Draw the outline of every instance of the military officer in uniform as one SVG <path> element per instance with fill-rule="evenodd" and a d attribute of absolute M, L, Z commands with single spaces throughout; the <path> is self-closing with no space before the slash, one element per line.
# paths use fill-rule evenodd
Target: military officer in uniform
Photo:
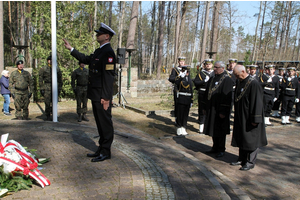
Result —
<path fill-rule="evenodd" d="M 273 126 L 273 124 L 271 124 L 269 119 L 271 115 L 272 108 L 275 101 L 278 99 L 279 95 L 279 80 L 278 76 L 274 74 L 275 72 L 275 65 L 271 65 L 271 64 L 265 66 L 265 71 L 266 73 L 261 74 L 259 80 L 264 89 L 264 108 L 265 116 L 264 121 L 265 119 L 265 125 L 269 126 Z"/>
<path fill-rule="evenodd" d="M 193 102 L 193 92 L 192 81 L 189 74 L 190 66 L 181 66 L 181 70 L 179 75 L 175 82 L 176 85 L 178 89 L 177 110 L 177 124 L 178 126 L 177 131 L 177 135 L 185 135 L 189 134 L 186 131 L 188 117 L 190 108 Z"/>
<path fill-rule="evenodd" d="M 295 77 L 296 70 L 295 67 L 288 67 L 287 70 L 288 70 L 288 74 L 287 77 L 283 78 L 282 83 L 282 103 L 281 112 L 282 124 L 291 124 L 291 122 L 289 120 L 291 113 L 293 107 L 295 103 L 299 103 L 300 96 L 299 89 L 299 83 L 297 77 Z"/>
<path fill-rule="evenodd" d="M 175 122 L 176 126 L 177 124 L 177 95 L 178 89 L 175 83 L 175 82 L 177 79 L 180 73 L 181 69 L 181 67 L 185 65 L 185 57 L 178 57 L 178 63 L 179 65 L 174 67 L 171 72 L 170 77 L 169 75 L 169 80 L 172 84 L 173 82 L 173 89 L 174 105 Z"/>
<path fill-rule="evenodd" d="M 227 72 L 231 79 L 232 79 L 233 83 L 233 90 L 234 92 L 236 82 L 236 78 L 233 73 L 233 70 L 234 68 L 237 64 L 237 59 L 233 58 L 230 58 L 229 60 L 229 64 L 227 68 Z"/>
<path fill-rule="evenodd" d="M 258 82 L 259 80 L 259 76 L 258 78 L 256 71 L 257 73 L 257 70 L 258 66 L 256 65 L 247 65 L 249 70 L 249 73 L 250 77 L 251 77 L 257 80 Z"/>
<path fill-rule="evenodd" d="M 71 76 L 71 85 L 75 95 L 76 96 L 77 106 L 78 122 L 81 122 L 82 120 L 87 121 L 89 121 L 86 115 L 87 109 L 87 102 L 88 100 L 87 95 L 88 77 L 88 73 L 89 75 L 88 69 L 85 68 L 85 64 L 80 62 L 79 61 L 79 65 L 80 67 L 73 71 L 72 75 Z M 76 85 L 75 83 L 76 81 Z"/>
<path fill-rule="evenodd" d="M 203 69 L 201 68 L 199 72 L 196 76 L 194 80 L 194 84 L 198 93 L 198 114 L 199 128 L 199 132 L 202 133 L 203 133 L 204 128 L 205 116 L 203 113 L 204 105 L 204 97 L 206 89 L 207 83 L 210 77 L 214 75 L 212 68 L 213 64 L 213 59 L 205 59 L 204 62 Z"/>
<path fill-rule="evenodd" d="M 71 51 L 71 55 L 81 62 L 89 65 L 89 70 L 88 89 L 87 96 L 92 102 L 92 106 L 93 112 L 97 126 L 98 132 L 100 137 L 99 142 L 99 146 L 95 153 L 90 153 L 86 155 L 89 157 L 95 157 L 90 161 L 95 162 L 103 161 L 111 158 L 111 145 L 113 141 L 114 133 L 111 111 L 112 107 L 113 87 L 116 65 L 116 57 L 113 49 L 110 44 L 111 39 L 115 33 L 110 27 L 103 23 L 101 23 L 100 28 L 94 32 L 96 32 L 97 41 L 101 46 L 97 49 L 96 49 L 94 53 L 90 55 L 85 55 L 72 47 L 66 39 L 63 39 L 65 47 Z"/>
<path fill-rule="evenodd" d="M 272 110 L 272 117 L 280 117 L 279 112 L 280 105 L 282 101 L 282 89 L 281 91 L 282 85 L 282 81 L 285 76 L 285 70 L 287 70 L 283 67 L 278 68 L 279 72 L 277 76 L 279 77 L 279 96 L 278 98 L 274 103 Z"/>
<path fill-rule="evenodd" d="M 29 112 L 28 108 L 30 101 L 30 97 L 31 97 L 34 90 L 33 84 L 33 80 L 29 72 L 23 69 L 24 65 L 22 60 L 18 60 L 16 64 L 17 66 L 17 70 L 13 71 L 10 76 L 9 81 L 9 89 L 11 92 L 12 97 L 14 100 L 15 109 L 16 109 L 15 115 L 17 119 L 21 120 L 23 119 L 28 120 Z"/>
<path fill-rule="evenodd" d="M 48 121 L 51 120 L 50 115 L 52 112 L 52 56 L 49 56 L 47 59 L 47 65 L 42 67 L 39 71 L 39 80 L 40 92 L 43 97 L 44 97 L 45 107 L 45 112 L 46 118 Z M 59 95 L 62 89 L 62 84 L 63 86 L 62 79 L 62 75 L 61 71 L 59 67 L 57 67 L 57 73 L 58 91 L 58 95 Z"/>

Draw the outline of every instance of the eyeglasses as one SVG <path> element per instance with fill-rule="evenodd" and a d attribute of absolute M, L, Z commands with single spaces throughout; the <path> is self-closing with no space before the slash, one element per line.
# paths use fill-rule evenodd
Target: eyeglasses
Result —
<path fill-rule="evenodd" d="M 215 69 L 222 68 L 220 67 L 214 66 Z"/>

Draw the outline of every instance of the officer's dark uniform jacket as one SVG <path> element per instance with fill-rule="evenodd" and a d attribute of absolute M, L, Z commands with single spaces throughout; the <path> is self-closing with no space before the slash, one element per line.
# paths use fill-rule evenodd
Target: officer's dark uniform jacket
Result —
<path fill-rule="evenodd" d="M 213 76 L 214 74 L 213 70 L 212 70 L 209 72 L 205 70 L 200 70 L 199 74 L 197 74 L 194 80 L 194 84 L 196 88 L 196 89 L 198 92 L 198 94 L 202 94 L 203 93 L 204 95 L 206 88 L 208 80 L 206 83 L 205 81 L 207 75 L 209 78 Z"/>
<path fill-rule="evenodd" d="M 176 97 L 176 92 L 178 91 L 178 87 L 176 86 L 175 81 L 177 80 L 180 73 L 180 69 L 179 71 L 178 67 L 174 67 L 171 72 L 170 76 L 169 77 L 169 81 L 174 84 L 174 88 L 173 91 L 175 92 L 174 94 Z"/>
<path fill-rule="evenodd" d="M 98 48 L 94 53 L 88 56 L 81 53 L 75 49 L 71 52 L 71 55 L 81 62 L 89 65 L 88 93 L 87 96 L 90 99 L 94 101 L 99 101 L 102 99 L 111 100 L 113 95 L 113 86 L 116 64 L 116 60 L 114 51 L 111 47 L 110 43 L 106 43 L 102 48 Z"/>
<path fill-rule="evenodd" d="M 279 96 L 279 77 L 277 75 L 273 75 L 272 78 L 272 82 L 267 82 L 270 77 L 269 75 L 264 73 L 260 75 L 259 80 L 261 84 L 264 89 L 264 94 L 272 96 L 272 98 L 278 98 Z"/>
<path fill-rule="evenodd" d="M 300 98 L 300 94 L 298 90 L 299 90 L 299 83 L 297 78 L 295 77 L 293 77 L 289 82 L 288 77 L 286 77 L 282 79 L 282 82 L 281 87 L 282 91 L 281 91 L 283 95 L 290 96 L 294 96 L 296 98 Z"/>
<path fill-rule="evenodd" d="M 232 79 L 233 83 L 233 93 L 235 91 L 236 83 L 236 78 L 234 74 L 233 75 L 233 71 L 225 70 L 228 76 Z"/>
<path fill-rule="evenodd" d="M 193 95 L 192 82 L 190 77 L 189 75 L 185 77 L 183 77 L 183 78 L 179 76 L 175 82 L 178 88 L 177 99 L 178 97 L 177 101 L 178 103 L 186 105 L 190 105 L 193 101 Z"/>

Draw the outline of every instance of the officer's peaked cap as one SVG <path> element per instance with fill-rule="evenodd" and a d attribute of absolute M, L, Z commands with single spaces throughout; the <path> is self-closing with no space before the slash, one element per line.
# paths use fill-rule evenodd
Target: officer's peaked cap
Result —
<path fill-rule="evenodd" d="M 230 63 L 234 62 L 235 64 L 237 61 L 238 60 L 234 58 L 230 58 L 229 61 Z"/>
<path fill-rule="evenodd" d="M 17 66 L 24 63 L 23 60 L 18 60 L 16 63 Z"/>
<path fill-rule="evenodd" d="M 103 23 L 101 23 L 100 26 L 101 27 L 97 30 L 95 30 L 96 33 L 103 34 L 109 34 L 111 36 L 115 35 L 116 33 L 107 25 Z"/>
<path fill-rule="evenodd" d="M 183 56 L 179 57 L 178 56 L 178 61 L 185 60 L 187 58 L 185 57 L 181 57 Z"/>
<path fill-rule="evenodd" d="M 212 59 L 205 59 L 204 61 L 206 64 L 211 63 L 213 63 L 214 60 Z"/>
<path fill-rule="evenodd" d="M 296 70 L 296 68 L 294 67 L 288 67 L 287 70 Z"/>
<path fill-rule="evenodd" d="M 266 65 L 265 67 L 266 69 L 275 68 L 275 65 L 269 64 L 271 65 Z"/>

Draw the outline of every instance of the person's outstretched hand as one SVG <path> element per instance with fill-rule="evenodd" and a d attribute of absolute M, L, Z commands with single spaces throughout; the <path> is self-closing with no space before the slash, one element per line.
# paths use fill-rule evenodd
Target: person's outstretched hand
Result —
<path fill-rule="evenodd" d="M 72 49 L 72 47 L 67 40 L 63 38 L 64 44 L 65 47 L 70 50 Z"/>

